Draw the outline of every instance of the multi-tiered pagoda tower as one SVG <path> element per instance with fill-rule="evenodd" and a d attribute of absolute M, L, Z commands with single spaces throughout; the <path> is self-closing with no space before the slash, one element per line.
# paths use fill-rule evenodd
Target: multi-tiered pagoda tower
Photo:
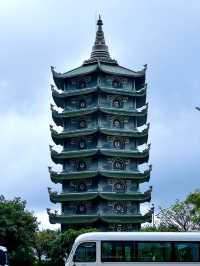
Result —
<path fill-rule="evenodd" d="M 52 138 L 56 145 L 64 147 L 60 153 L 50 146 L 51 156 L 54 163 L 62 165 L 62 172 L 56 172 L 49 168 L 50 175 L 52 182 L 62 184 L 62 192 L 58 193 L 49 189 L 50 199 L 53 203 L 61 203 L 62 209 L 60 214 L 48 210 L 50 223 L 60 223 L 62 230 L 67 228 L 94 227 L 104 230 L 139 230 L 142 223 L 151 221 L 151 211 L 144 215 L 140 214 L 140 204 L 151 200 L 151 187 L 145 192 L 140 192 L 139 187 L 140 183 L 149 182 L 151 166 L 147 166 L 141 171 L 140 166 L 148 162 L 150 145 L 147 145 L 149 124 L 147 124 L 147 112 L 145 75 L 146 65 L 143 70 L 136 72 L 123 67 L 110 57 L 102 29 L 103 22 L 99 16 L 97 23 L 96 41 L 93 46 L 90 59 L 85 61 L 82 66 L 62 74 L 57 72 L 52 68 L 53 77 L 57 90 L 52 85 L 52 95 L 56 106 L 62 108 L 62 112 L 59 112 L 51 105 L 53 120 L 57 126 L 64 128 L 60 133 L 50 126 Z"/>

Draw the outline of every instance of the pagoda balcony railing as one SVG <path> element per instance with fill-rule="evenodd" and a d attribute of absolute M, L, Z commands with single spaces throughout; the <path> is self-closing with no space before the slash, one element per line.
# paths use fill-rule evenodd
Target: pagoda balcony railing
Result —
<path fill-rule="evenodd" d="M 57 106 L 64 108 L 65 102 L 65 98 L 73 96 L 84 95 L 96 92 L 98 91 L 106 93 L 120 95 L 137 97 L 137 96 L 141 97 L 146 96 L 146 92 L 147 86 L 148 85 L 144 84 L 144 87 L 138 90 L 134 90 L 127 88 L 129 89 L 124 88 L 122 89 L 118 89 L 110 87 L 102 86 L 97 86 L 85 88 L 80 90 L 81 89 L 73 89 L 65 91 L 59 91 L 55 89 L 53 85 L 51 87 L 52 92 L 52 96 Z"/>
<path fill-rule="evenodd" d="M 108 171 L 100 169 L 97 169 L 93 171 L 89 171 L 71 172 L 65 172 L 67 171 L 57 172 L 53 171 L 51 167 L 49 167 L 50 179 L 51 177 L 52 182 L 57 183 L 62 183 L 62 181 L 67 180 L 75 180 L 79 179 L 92 178 L 98 176 L 102 176 L 107 178 L 124 179 L 128 178 L 131 179 L 136 180 L 141 183 L 144 182 L 149 181 L 150 177 L 150 173 L 152 169 L 152 167 L 150 164 L 149 168 L 143 171 Z"/>
<path fill-rule="evenodd" d="M 139 192 L 131 192 L 133 193 L 127 192 L 123 193 L 115 192 L 105 192 L 97 190 L 97 191 L 84 192 L 80 192 L 68 193 L 67 192 L 61 193 L 54 192 L 49 189 L 49 194 L 51 202 L 55 203 L 68 202 L 75 201 L 92 200 L 96 198 L 100 198 L 105 200 L 116 201 L 134 201 L 139 202 L 141 203 L 146 202 L 151 200 L 151 191 L 149 190 L 143 193 Z"/>
<path fill-rule="evenodd" d="M 48 211 L 49 219 L 52 224 L 58 223 L 65 224 L 89 224 L 93 223 L 97 221 L 103 221 L 109 223 L 126 223 L 124 224 L 131 223 L 129 224 L 138 223 L 151 222 L 152 218 L 152 212 L 150 211 L 144 215 L 139 214 L 131 215 L 118 215 L 120 214 L 112 215 L 105 215 L 99 213 L 91 215 L 84 214 L 78 215 L 76 214 L 72 215 L 62 214 L 60 215 L 49 210 Z"/>
<path fill-rule="evenodd" d="M 134 137 L 138 138 L 147 136 L 148 134 L 149 127 L 149 123 L 145 125 L 147 126 L 141 130 L 137 129 L 133 130 L 134 129 L 113 128 L 109 128 L 98 126 L 100 127 L 91 128 L 77 129 L 69 130 L 65 130 L 61 132 L 60 133 L 53 129 L 53 126 L 50 125 L 50 129 L 52 138 L 55 143 L 61 145 L 63 144 L 63 141 L 64 139 L 73 137 L 82 136 L 91 135 L 98 132 L 108 135 L 114 136 L 129 137 Z"/>
<path fill-rule="evenodd" d="M 112 157 L 131 158 L 135 158 L 137 159 L 144 158 L 149 156 L 150 144 L 149 144 L 147 148 L 142 151 L 138 150 L 139 149 L 132 150 L 126 149 L 122 150 L 118 149 L 105 149 L 101 147 L 94 149 L 74 150 L 68 151 L 70 150 L 64 150 L 60 152 L 55 151 L 50 145 L 51 159 L 56 163 L 63 163 L 65 159 L 78 158 L 82 158 L 91 156 L 99 154 Z"/>

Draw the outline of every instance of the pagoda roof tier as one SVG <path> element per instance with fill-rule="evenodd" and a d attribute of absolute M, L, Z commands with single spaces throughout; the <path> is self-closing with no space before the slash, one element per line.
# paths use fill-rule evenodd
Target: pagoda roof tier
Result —
<path fill-rule="evenodd" d="M 51 169 L 51 167 L 49 167 L 50 177 L 53 183 L 61 183 L 65 180 L 78 180 L 82 179 L 91 178 L 98 176 L 101 176 L 109 178 L 122 179 L 133 179 L 140 183 L 149 181 L 150 177 L 150 173 L 152 169 L 152 168 L 151 164 L 148 169 L 142 172 L 143 171 L 115 171 L 117 170 L 110 171 L 99 169 L 94 170 L 96 171 L 91 171 L 71 172 L 65 172 L 67 171 L 60 172 L 56 172 Z"/>
<path fill-rule="evenodd" d="M 68 150 L 64 150 L 60 152 L 55 151 L 52 147 L 51 145 L 50 147 L 51 157 L 54 163 L 58 164 L 62 164 L 66 159 L 75 158 L 79 158 L 92 156 L 97 154 L 101 154 L 107 156 L 114 157 L 129 158 L 144 159 L 145 161 L 148 160 L 150 147 L 150 143 L 147 148 L 142 151 L 141 151 L 137 149 L 133 150 L 129 150 L 125 149 L 125 150 L 114 149 L 110 149 L 98 148 L 94 149 L 74 150 L 70 151 Z"/>
<path fill-rule="evenodd" d="M 63 145 L 63 141 L 64 139 L 78 136 L 83 136 L 90 135 L 94 134 L 98 132 L 102 133 L 106 135 L 117 136 L 131 137 L 140 138 L 148 136 L 149 124 L 148 122 L 147 127 L 140 131 L 138 129 L 134 130 L 118 129 L 110 129 L 101 127 L 97 127 L 92 129 L 81 129 L 68 131 L 64 131 L 59 133 L 57 131 L 53 129 L 53 126 L 50 126 L 51 135 L 54 142 L 58 145 Z"/>
<path fill-rule="evenodd" d="M 146 90 L 147 86 L 148 85 L 144 84 L 144 87 L 138 90 L 127 89 L 125 88 L 121 89 L 109 87 L 99 86 L 91 87 L 80 89 L 67 90 L 65 91 L 59 92 L 59 91 L 55 89 L 53 85 L 51 86 L 52 94 L 53 99 L 55 103 L 58 107 L 60 107 L 64 108 L 65 99 L 69 97 L 75 96 L 88 94 L 93 93 L 98 91 L 110 94 L 114 94 L 126 96 L 139 97 L 145 97 L 146 95 Z"/>
<path fill-rule="evenodd" d="M 57 80 L 63 79 L 67 79 L 80 76 L 84 76 L 95 72 L 102 72 L 108 74 L 120 75 L 120 76 L 136 78 L 139 77 L 145 77 L 146 67 L 143 69 L 139 71 L 134 71 L 119 65 L 115 64 L 109 64 L 102 62 L 99 61 L 91 64 L 83 65 L 67 72 L 63 73 L 59 73 L 54 70 L 54 67 L 51 67 L 52 72 L 55 83 L 57 82 Z"/>
<path fill-rule="evenodd" d="M 57 192 L 52 192 L 49 188 L 49 194 L 51 202 L 55 203 L 70 202 L 86 200 L 92 200 L 99 197 L 105 200 L 124 201 L 134 201 L 139 202 L 141 203 L 146 202 L 151 200 L 151 190 L 148 190 L 143 193 L 139 192 L 134 192 L 122 193 L 112 192 L 94 191 L 86 192 L 62 193 L 58 194 Z"/>
<path fill-rule="evenodd" d="M 127 116 L 139 117 L 143 117 L 147 115 L 148 104 L 146 104 L 142 110 L 134 109 L 133 110 L 126 108 L 128 109 L 122 108 L 124 109 L 114 108 L 110 108 L 98 106 L 97 107 L 93 106 L 93 107 L 70 110 L 67 110 L 60 113 L 54 109 L 52 105 L 51 104 L 52 116 L 53 120 L 57 126 L 62 126 L 63 124 L 63 119 L 71 117 L 77 117 L 90 114 L 97 112 L 101 112 L 105 114 L 110 114 L 114 115 Z"/>
<path fill-rule="evenodd" d="M 55 224 L 55 223 L 66 224 L 89 224 L 93 223 L 97 221 L 103 221 L 109 223 L 116 224 L 114 223 L 130 224 L 134 224 L 147 222 L 151 222 L 152 216 L 152 212 L 150 211 L 144 215 L 139 214 L 131 215 L 122 215 L 118 214 L 114 215 L 96 214 L 90 215 L 67 215 L 63 214 L 59 215 L 57 213 L 53 213 L 49 211 L 49 213 L 48 211 L 50 223 Z"/>

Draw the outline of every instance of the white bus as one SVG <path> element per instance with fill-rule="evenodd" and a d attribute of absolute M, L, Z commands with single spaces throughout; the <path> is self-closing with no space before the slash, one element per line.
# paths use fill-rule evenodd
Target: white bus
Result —
<path fill-rule="evenodd" d="M 101 266 L 111 266 L 116 265 L 120 266 L 131 265 L 138 265 L 142 266 L 149 265 L 166 265 L 170 266 L 181 265 L 185 265 L 189 266 L 200 265 L 200 233 L 179 233 L 169 232 L 165 233 L 159 232 L 154 233 L 138 232 L 98 232 L 96 233 L 89 233 L 83 234 L 77 237 L 74 243 L 71 251 L 66 262 L 66 266 L 92 266 L 96 265 Z"/>
<path fill-rule="evenodd" d="M 0 246 L 0 266 L 8 266 L 8 259 L 7 252 L 7 248 L 3 246 Z"/>

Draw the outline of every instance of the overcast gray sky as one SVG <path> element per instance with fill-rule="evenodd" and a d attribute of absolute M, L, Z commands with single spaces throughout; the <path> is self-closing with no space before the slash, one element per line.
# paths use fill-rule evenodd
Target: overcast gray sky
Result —
<path fill-rule="evenodd" d="M 47 226 L 46 207 L 60 208 L 51 204 L 48 197 L 47 186 L 54 186 L 50 181 L 47 168 L 51 163 L 48 146 L 51 142 L 48 123 L 52 123 L 49 105 L 52 101 L 50 90 L 51 77 L 50 66 L 55 66 L 58 72 L 63 72 L 79 66 L 83 61 L 89 57 L 95 36 L 95 27 L 97 15 L 100 11 L 104 24 L 104 32 L 111 56 L 116 59 L 122 65 L 128 68 L 139 70 L 147 63 L 149 68 L 147 72 L 150 132 L 151 151 L 149 160 L 153 165 L 153 169 L 150 183 L 154 188 L 152 200 L 156 205 L 168 206 L 178 198 L 183 199 L 187 194 L 200 186 L 200 113 L 193 108 L 200 103 L 200 1 L 168 0 L 103 0 L 99 1 L 91 0 L 58 0 L 0 0 L 0 88 L 1 92 L 0 103 L 0 128 L 1 136 L 0 140 L 1 154 L 0 166 L 1 170 L 1 178 L 0 193 L 9 198 L 19 196 L 27 200 L 28 207 L 36 213 L 43 222 L 43 227 Z"/>

